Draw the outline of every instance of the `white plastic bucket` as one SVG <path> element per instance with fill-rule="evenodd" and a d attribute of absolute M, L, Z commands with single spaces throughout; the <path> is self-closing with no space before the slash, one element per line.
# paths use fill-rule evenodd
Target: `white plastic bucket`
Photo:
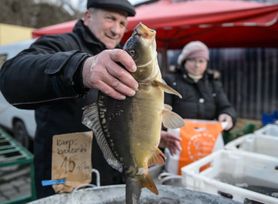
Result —
<path fill-rule="evenodd" d="M 99 187 L 91 189 L 83 189 L 78 191 L 74 193 L 62 194 L 52 196 L 35 201 L 34 201 L 29 204 L 50 204 L 48 203 L 57 204 L 121 204 L 125 203 L 125 185 L 116 185 L 112 186 L 107 186 Z M 204 193 L 200 192 L 196 192 L 188 190 L 182 187 L 178 187 L 162 185 L 158 185 L 159 195 L 156 195 L 145 189 L 143 189 L 140 199 L 140 204 L 187 204 L 191 203 L 206 204 L 236 204 L 237 202 L 217 196 Z"/>

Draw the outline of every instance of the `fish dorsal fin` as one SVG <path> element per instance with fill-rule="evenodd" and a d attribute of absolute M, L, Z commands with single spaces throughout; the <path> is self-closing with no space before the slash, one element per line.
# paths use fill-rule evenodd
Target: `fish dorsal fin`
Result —
<path fill-rule="evenodd" d="M 179 97 L 180 98 L 182 98 L 181 94 L 179 93 L 175 90 L 166 84 L 167 83 L 163 81 L 163 82 L 156 80 L 155 80 L 152 82 L 154 86 L 155 85 L 161 87 L 166 93 L 173 94 Z"/>
<path fill-rule="evenodd" d="M 182 118 L 176 113 L 172 111 L 172 107 L 166 104 L 165 103 L 162 113 L 162 122 L 164 126 L 164 127 L 173 129 L 182 127 L 184 126 L 184 122 L 183 118 Z"/>
<path fill-rule="evenodd" d="M 149 190 L 157 195 L 159 194 L 159 193 L 155 184 L 152 178 L 149 174 L 144 174 L 144 175 L 141 179 L 140 181 L 142 186 L 148 188 Z"/>
<path fill-rule="evenodd" d="M 123 167 L 121 163 L 116 159 L 111 150 L 107 142 L 105 137 L 99 120 L 99 116 L 98 109 L 96 104 L 92 104 L 85 107 L 84 109 L 82 121 L 83 124 L 92 130 L 96 138 L 97 142 L 99 146 L 102 151 L 104 157 L 110 166 L 117 170 L 121 172 L 123 171 Z"/>
<path fill-rule="evenodd" d="M 157 148 L 153 155 L 152 156 L 149 160 L 148 162 L 148 166 L 153 166 L 151 165 L 159 164 L 163 165 L 164 164 L 166 159 L 164 155 L 160 150 L 160 149 Z"/>

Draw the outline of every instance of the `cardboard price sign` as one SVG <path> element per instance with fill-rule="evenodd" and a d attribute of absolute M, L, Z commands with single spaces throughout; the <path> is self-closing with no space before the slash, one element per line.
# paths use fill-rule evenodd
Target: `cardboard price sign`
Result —
<path fill-rule="evenodd" d="M 83 132 L 55 135 L 52 142 L 52 180 L 65 179 L 65 183 L 63 184 L 53 185 L 55 192 L 70 192 L 76 187 L 80 185 L 87 184 L 91 183 L 91 178 L 92 166 L 91 161 L 92 135 L 92 131 L 88 132 Z"/>

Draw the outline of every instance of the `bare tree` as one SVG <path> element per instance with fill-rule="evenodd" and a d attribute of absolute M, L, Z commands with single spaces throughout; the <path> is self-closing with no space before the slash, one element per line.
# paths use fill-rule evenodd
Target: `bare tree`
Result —
<path fill-rule="evenodd" d="M 80 15 L 80 11 L 73 8 L 67 1 L 61 0 L 57 4 L 51 3 L 47 3 L 50 1 L 38 0 L 0 0 L 1 7 L 0 8 L 0 23 L 4 23 L 24 26 L 37 28 L 67 21 L 75 19 Z M 67 6 L 69 9 L 65 9 Z"/>

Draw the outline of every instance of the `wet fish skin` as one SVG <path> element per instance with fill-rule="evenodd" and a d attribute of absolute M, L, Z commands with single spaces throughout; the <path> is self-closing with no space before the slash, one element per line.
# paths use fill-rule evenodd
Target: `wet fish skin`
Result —
<path fill-rule="evenodd" d="M 139 84 L 138 92 L 132 97 L 127 97 L 126 100 L 116 100 L 108 96 L 101 92 L 99 92 L 97 103 L 86 107 L 83 116 L 83 123 L 92 129 L 99 145 L 108 163 L 114 168 L 124 173 L 126 177 L 127 184 L 126 189 L 126 199 L 127 203 L 138 203 L 142 186 L 146 187 L 155 194 L 159 193 L 152 179 L 148 173 L 148 167 L 153 164 L 158 163 L 164 163 L 164 155 L 158 148 L 160 139 L 161 125 L 163 121 L 164 127 L 175 128 L 183 126 L 183 119 L 171 111 L 171 107 L 164 105 L 164 91 L 181 96 L 176 91 L 169 87 L 163 82 L 157 60 L 155 36 L 156 32 L 142 24 L 139 24 L 125 45 L 124 48 L 133 58 L 137 66 L 137 71 L 132 74 Z"/>

